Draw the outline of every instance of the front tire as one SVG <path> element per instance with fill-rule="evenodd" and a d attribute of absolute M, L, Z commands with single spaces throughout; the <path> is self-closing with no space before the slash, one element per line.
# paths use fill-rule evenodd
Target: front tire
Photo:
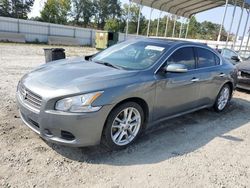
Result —
<path fill-rule="evenodd" d="M 225 109 L 229 102 L 231 97 L 232 91 L 229 85 L 227 84 L 225 84 L 221 89 L 216 99 L 214 106 L 215 111 L 220 112 L 221 112 Z"/>
<path fill-rule="evenodd" d="M 134 102 L 128 102 L 120 105 L 113 109 L 109 115 L 106 122 L 103 134 L 102 143 L 108 147 L 113 150 L 122 149 L 130 145 L 137 139 L 141 132 L 143 126 L 144 120 L 144 113 L 142 107 L 138 104 Z"/>

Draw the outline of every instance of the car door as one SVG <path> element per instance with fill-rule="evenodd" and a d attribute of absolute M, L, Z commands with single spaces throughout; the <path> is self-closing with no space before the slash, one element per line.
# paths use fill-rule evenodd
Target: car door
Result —
<path fill-rule="evenodd" d="M 191 110 L 195 108 L 200 105 L 196 101 L 198 96 L 199 90 L 197 72 L 195 68 L 196 64 L 195 56 L 193 47 L 182 47 L 174 52 L 166 61 L 163 66 L 163 67 L 168 65 L 172 63 L 177 64 L 183 64 L 187 66 L 188 70 L 186 73 L 173 73 L 167 72 L 165 73 L 159 72 L 156 74 L 157 82 L 156 91 L 155 110 L 154 117 L 156 120 L 164 117 L 171 116 L 175 115 L 175 114 L 184 112 L 188 110 Z"/>
<path fill-rule="evenodd" d="M 212 50 L 205 48 L 200 47 L 196 47 L 194 48 L 196 53 L 198 62 L 197 63 L 197 69 L 199 78 L 200 90 L 198 98 L 199 98 L 199 102 L 201 106 L 206 105 L 213 104 L 214 100 L 218 93 L 222 84 L 223 84 L 225 74 L 220 67 L 221 66 L 220 59 Z"/>

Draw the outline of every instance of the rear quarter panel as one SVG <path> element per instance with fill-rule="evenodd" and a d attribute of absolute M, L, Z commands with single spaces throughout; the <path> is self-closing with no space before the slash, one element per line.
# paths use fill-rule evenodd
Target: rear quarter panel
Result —
<path fill-rule="evenodd" d="M 222 60 L 222 66 L 221 64 L 220 69 L 219 71 L 226 74 L 225 77 L 219 77 L 217 78 L 218 91 L 216 95 L 217 96 L 220 90 L 223 86 L 224 84 L 228 83 L 232 84 L 229 86 L 232 86 L 232 90 L 235 90 L 237 83 L 237 77 L 238 73 L 236 72 L 238 72 L 236 66 L 228 62 L 227 60 L 223 59 Z"/>

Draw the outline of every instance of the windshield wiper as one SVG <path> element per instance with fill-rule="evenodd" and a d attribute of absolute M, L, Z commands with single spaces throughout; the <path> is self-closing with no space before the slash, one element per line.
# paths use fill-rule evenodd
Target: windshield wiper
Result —
<path fill-rule="evenodd" d="M 125 69 L 123 67 L 116 65 L 106 62 L 100 61 L 93 61 L 96 63 L 100 64 L 111 67 L 117 69 Z"/>

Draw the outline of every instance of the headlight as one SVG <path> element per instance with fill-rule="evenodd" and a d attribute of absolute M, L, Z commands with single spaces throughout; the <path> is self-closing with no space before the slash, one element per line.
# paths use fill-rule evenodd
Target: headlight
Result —
<path fill-rule="evenodd" d="M 240 78 L 241 74 L 241 71 L 238 71 L 238 75 Z"/>
<path fill-rule="evenodd" d="M 98 111 L 101 107 L 102 106 L 94 107 L 90 105 L 104 92 L 95 92 L 93 93 L 92 93 L 76 96 L 63 99 L 56 102 L 55 109 L 60 111 L 71 112 L 93 112 Z"/>

